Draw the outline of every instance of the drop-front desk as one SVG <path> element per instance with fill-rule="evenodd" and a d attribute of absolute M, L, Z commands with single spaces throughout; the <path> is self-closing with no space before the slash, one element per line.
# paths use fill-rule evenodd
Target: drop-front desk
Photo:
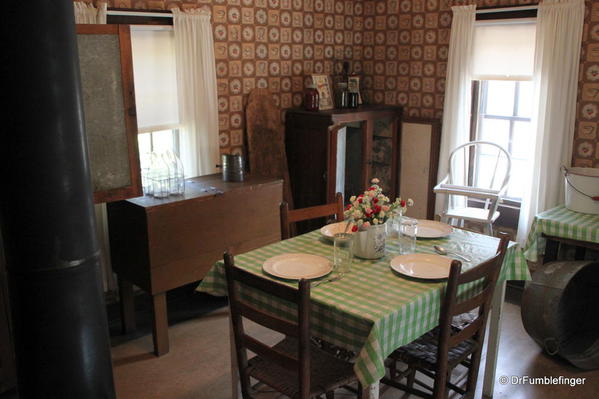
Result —
<path fill-rule="evenodd" d="M 135 329 L 132 283 L 152 295 L 153 302 L 153 327 L 154 353 L 159 356 L 167 353 L 169 349 L 166 295 L 167 291 L 202 279 L 211 266 L 222 257 L 224 251 L 229 248 L 236 255 L 280 240 L 279 205 L 282 199 L 282 180 L 260 177 L 249 177 L 242 183 L 223 182 L 220 175 L 211 175 L 186 180 L 185 195 L 160 199 L 144 196 L 108 204 L 108 215 L 112 266 L 118 276 L 124 332 Z"/>

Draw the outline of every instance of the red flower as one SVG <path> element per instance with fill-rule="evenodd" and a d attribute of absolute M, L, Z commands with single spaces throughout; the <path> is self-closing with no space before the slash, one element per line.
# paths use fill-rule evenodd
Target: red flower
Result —
<path fill-rule="evenodd" d="M 406 206 L 406 202 L 405 200 L 401 200 L 400 205 L 402 208 Z"/>
<path fill-rule="evenodd" d="M 381 207 L 377 205 L 374 207 L 374 213 L 379 213 L 381 211 Z"/>
<path fill-rule="evenodd" d="M 362 203 L 362 199 L 360 196 L 357 200 L 359 204 L 360 203 L 361 204 Z"/>
<path fill-rule="evenodd" d="M 355 224 L 352 228 L 352 232 L 357 232 L 358 230 L 358 228 Z"/>
<path fill-rule="evenodd" d="M 376 188 L 372 186 L 370 187 L 369 187 L 367 191 L 372 191 L 376 190 Z"/>
<path fill-rule="evenodd" d="M 347 210 L 351 209 L 351 204 L 348 204 L 345 209 Z"/>
<path fill-rule="evenodd" d="M 377 204 L 379 200 L 377 199 L 379 198 L 373 198 L 373 203 L 376 204 Z"/>

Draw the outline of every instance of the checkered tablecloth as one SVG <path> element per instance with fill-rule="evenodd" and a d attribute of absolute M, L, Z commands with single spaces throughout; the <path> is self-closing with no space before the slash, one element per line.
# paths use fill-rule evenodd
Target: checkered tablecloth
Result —
<path fill-rule="evenodd" d="M 524 248 L 524 253 L 527 259 L 534 262 L 538 261 L 538 256 L 544 253 L 546 241 L 541 234 L 543 233 L 551 236 L 595 243 L 599 243 L 599 215 L 586 214 L 572 211 L 568 209 L 563 205 L 561 205 L 536 215 L 534 220 Z"/>
<path fill-rule="evenodd" d="M 399 253 L 395 240 L 387 240 L 386 257 L 376 260 L 362 260 L 354 257 L 351 273 L 345 275 L 343 279 L 314 287 L 311 292 L 312 306 L 311 320 L 312 334 L 328 342 L 358 353 L 355 365 L 356 374 L 365 386 L 375 383 L 385 374 L 384 360 L 395 349 L 412 341 L 433 328 L 438 324 L 443 283 L 409 280 L 390 270 L 390 260 Z M 236 265 L 266 278 L 272 278 L 262 272 L 262 263 L 270 257 L 286 253 L 307 253 L 319 255 L 332 259 L 333 246 L 316 231 L 263 247 L 235 257 Z M 464 264 L 464 270 L 491 257 L 496 251 L 499 239 L 461 230 L 455 230 L 447 239 L 418 240 L 417 252 L 434 253 L 433 245 L 438 244 L 471 256 L 473 262 Z M 500 276 L 500 280 L 530 280 L 530 274 L 525 260 L 520 249 L 513 242 L 506 255 Z M 246 299 L 262 309 L 285 319 L 292 320 L 296 317 L 296 309 L 268 295 L 256 292 L 241 292 Z M 215 295 L 226 295 L 226 286 L 223 263 L 219 262 L 209 271 L 197 290 Z"/>

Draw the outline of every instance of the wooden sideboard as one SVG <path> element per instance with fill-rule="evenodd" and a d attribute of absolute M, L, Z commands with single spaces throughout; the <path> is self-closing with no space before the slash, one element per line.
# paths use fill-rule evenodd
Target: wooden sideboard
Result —
<path fill-rule="evenodd" d="M 316 112 L 299 109 L 291 109 L 286 112 L 286 150 L 288 161 L 291 186 L 295 207 L 299 208 L 333 202 L 336 191 L 343 191 L 344 179 L 346 141 L 339 137 L 343 128 L 353 124 L 361 129 L 361 146 L 360 173 L 358 189 L 362 190 L 368 187 L 372 177 L 374 136 L 375 136 L 375 122 L 388 119 L 390 130 L 389 136 L 391 153 L 390 160 L 390 187 L 384 187 L 390 198 L 394 198 L 398 192 L 398 169 L 402 108 L 397 106 L 377 105 L 365 105 L 355 109 L 336 109 Z"/>
<path fill-rule="evenodd" d="M 166 291 L 202 279 L 213 264 L 222 257 L 224 250 L 229 249 L 236 255 L 280 240 L 279 204 L 282 200 L 282 180 L 251 176 L 241 183 L 223 182 L 220 174 L 194 178 L 186 180 L 186 190 L 184 196 L 173 196 L 163 199 L 144 196 L 107 204 L 112 265 L 118 276 L 124 332 L 135 328 L 132 283 L 151 294 L 153 300 L 154 326 L 153 324 L 154 351 L 159 357 L 169 351 Z"/>

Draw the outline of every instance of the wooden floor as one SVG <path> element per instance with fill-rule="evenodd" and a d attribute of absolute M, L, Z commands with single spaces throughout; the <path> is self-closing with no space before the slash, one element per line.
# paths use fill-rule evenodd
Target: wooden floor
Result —
<path fill-rule="evenodd" d="M 170 353 L 158 359 L 151 354 L 152 346 L 151 336 L 147 336 L 113 347 L 115 382 L 118 398 L 213 399 L 231 399 L 228 324 L 226 308 L 193 320 L 177 324 L 169 329 L 171 346 Z M 546 376 L 583 377 L 586 381 L 585 385 L 573 387 L 565 385 L 504 385 L 496 384 L 494 399 L 543 399 L 564 398 L 589 399 L 599 397 L 599 371 L 585 372 L 576 369 L 559 360 L 545 356 L 524 330 L 521 321 L 516 290 L 505 307 L 497 375 L 541 377 Z M 404 397 L 399 391 L 389 389 L 380 396 L 385 399 Z M 279 398 L 277 394 L 265 392 L 259 398 Z M 338 392 L 336 398 L 348 398 L 353 396 L 346 392 Z M 476 398 L 480 397 L 480 382 Z M 277 337 L 270 334 L 269 339 L 273 340 Z"/>

